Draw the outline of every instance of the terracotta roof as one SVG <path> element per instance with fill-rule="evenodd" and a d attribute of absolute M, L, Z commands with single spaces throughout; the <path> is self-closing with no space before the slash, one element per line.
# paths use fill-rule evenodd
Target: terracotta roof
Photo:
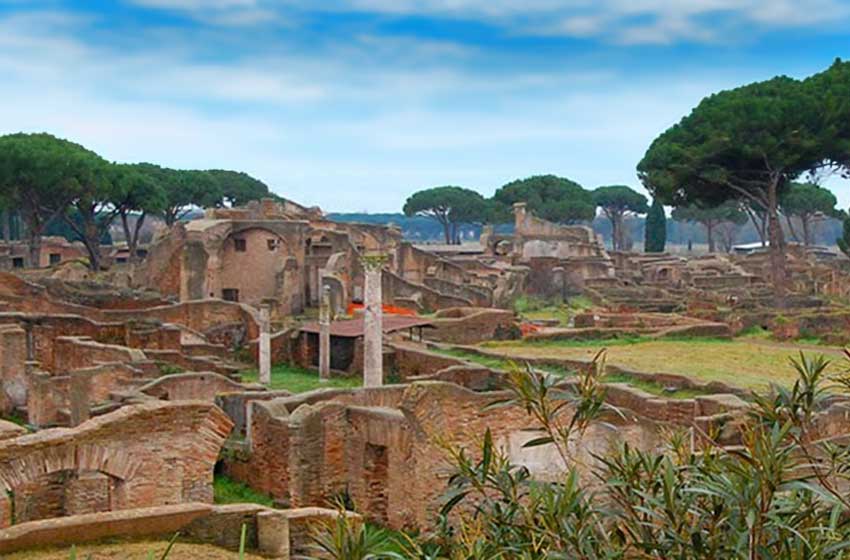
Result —
<path fill-rule="evenodd" d="M 390 333 L 411 328 L 423 327 L 432 328 L 434 327 L 432 320 L 419 317 L 404 316 L 398 315 L 384 315 L 382 321 L 382 329 L 384 333 Z M 357 338 L 363 336 L 364 332 L 364 319 L 361 317 L 355 319 L 331 322 L 330 335 L 332 336 L 350 338 Z M 319 333 L 319 322 L 308 322 L 299 329 L 303 332 L 314 333 Z"/>

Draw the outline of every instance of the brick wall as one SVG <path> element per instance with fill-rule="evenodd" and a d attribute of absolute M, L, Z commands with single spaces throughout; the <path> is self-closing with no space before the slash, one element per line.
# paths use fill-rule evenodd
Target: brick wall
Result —
<path fill-rule="evenodd" d="M 12 408 L 26 404 L 27 384 L 25 365 L 27 357 L 26 348 L 26 332 L 16 325 L 0 325 L 0 380 L 2 380 L 2 391 L 0 391 L 0 411 L 8 413 Z"/>
<path fill-rule="evenodd" d="M 49 491 L 58 476 L 64 491 L 75 491 L 65 483 L 79 477 L 80 473 L 95 472 L 110 476 L 109 509 L 114 510 L 187 502 L 211 502 L 213 469 L 221 447 L 232 426 L 228 418 L 213 405 L 194 401 L 184 401 L 177 403 L 155 402 L 127 407 L 89 421 L 74 429 L 53 429 L 0 442 L 0 487 L 10 491 L 16 498 Z M 72 501 L 76 510 L 87 506 L 81 502 L 87 495 L 93 500 L 88 507 L 100 507 L 102 496 L 88 489 L 79 489 Z"/>

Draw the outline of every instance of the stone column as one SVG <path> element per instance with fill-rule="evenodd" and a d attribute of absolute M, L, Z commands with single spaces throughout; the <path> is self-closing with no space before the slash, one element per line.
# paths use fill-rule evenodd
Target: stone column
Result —
<path fill-rule="evenodd" d="M 270 385 L 271 381 L 271 351 L 270 328 L 270 310 L 268 305 L 261 305 L 259 312 L 259 326 L 260 332 L 259 337 L 258 360 L 259 382 L 264 385 Z"/>
<path fill-rule="evenodd" d="M 370 387 L 383 386 L 383 342 L 382 319 L 382 267 L 387 258 L 383 254 L 373 256 L 364 256 L 362 260 L 365 275 L 364 306 L 364 387 Z"/>
<path fill-rule="evenodd" d="M 330 378 L 331 346 L 330 328 L 331 322 L 331 306 L 330 287 L 322 285 L 322 290 L 320 302 L 319 324 L 320 328 L 319 339 L 319 373 L 320 381 L 326 381 Z"/>
<path fill-rule="evenodd" d="M 272 558 L 279 560 L 290 560 L 290 534 L 289 519 L 283 511 L 264 511 L 257 514 L 258 548 L 261 553 Z"/>

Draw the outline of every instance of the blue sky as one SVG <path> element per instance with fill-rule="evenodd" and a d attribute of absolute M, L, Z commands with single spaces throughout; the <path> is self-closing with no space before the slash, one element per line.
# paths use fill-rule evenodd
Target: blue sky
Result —
<path fill-rule="evenodd" d="M 651 140 L 711 92 L 779 74 L 802 77 L 827 67 L 835 57 L 850 58 L 850 0 L 831 0 L 173 0 L 0 0 L 0 132 L 44 130 L 79 142 L 116 161 L 150 161 L 178 168 L 232 168 L 246 171 L 266 181 L 278 194 L 331 211 L 398 211 L 410 192 L 432 186 L 457 183 L 488 195 L 510 179 L 555 172 L 591 188 L 605 184 L 638 185 L 634 169 Z M 844 207 L 850 206 L 850 183 L 836 180 L 831 184 Z"/>

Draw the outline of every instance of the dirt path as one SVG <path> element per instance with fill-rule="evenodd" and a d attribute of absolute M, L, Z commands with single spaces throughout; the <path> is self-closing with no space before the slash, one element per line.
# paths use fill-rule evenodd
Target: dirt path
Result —
<path fill-rule="evenodd" d="M 160 558 L 167 545 L 165 541 L 144 541 L 140 542 L 125 542 L 121 543 L 80 545 L 76 547 L 76 558 L 80 559 L 103 560 L 146 560 L 150 558 L 149 552 L 154 552 L 153 558 Z M 238 559 L 238 553 L 209 545 L 182 543 L 178 542 L 173 548 L 168 556 L 168 560 L 234 560 Z M 60 548 L 26 551 L 3 556 L 3 560 L 69 560 L 70 547 Z M 264 557 L 246 553 L 244 557 L 247 560 L 260 560 Z"/>

